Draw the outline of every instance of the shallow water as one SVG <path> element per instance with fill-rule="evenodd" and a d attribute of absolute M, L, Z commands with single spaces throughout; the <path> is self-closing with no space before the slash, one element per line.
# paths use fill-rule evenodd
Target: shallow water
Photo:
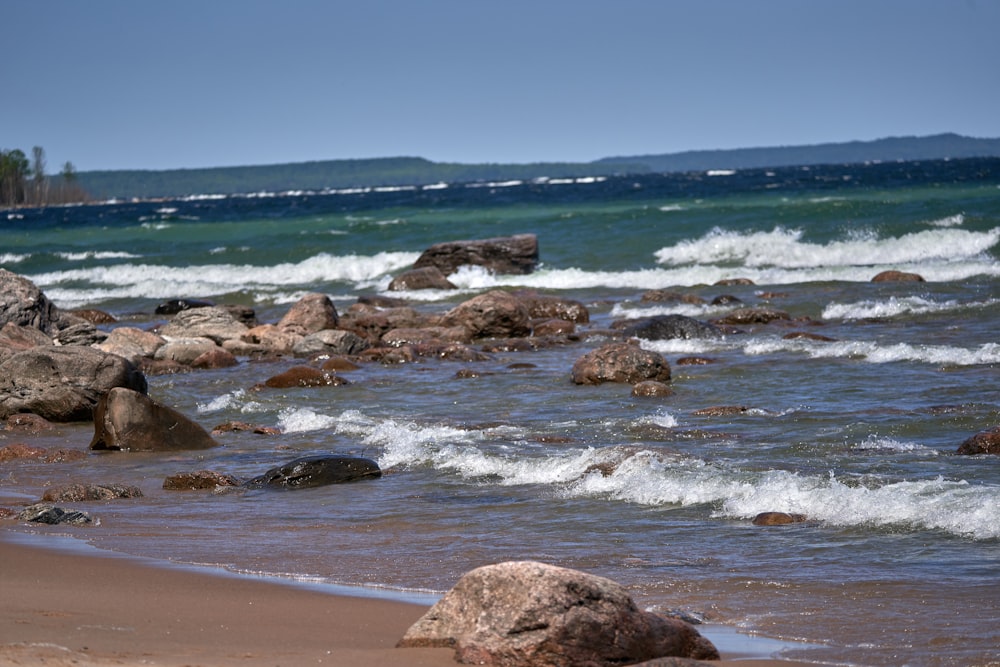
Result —
<path fill-rule="evenodd" d="M 94 454 L 75 464 L 4 463 L 0 480 L 0 506 L 37 500 L 47 487 L 75 481 L 124 482 L 142 487 L 142 500 L 78 504 L 100 518 L 100 525 L 83 528 L 21 526 L 17 530 L 73 535 L 102 548 L 137 555 L 315 581 L 434 593 L 448 589 L 463 572 L 486 563 L 528 557 L 601 574 L 626 584 L 644 607 L 685 610 L 727 627 L 811 646 L 782 649 L 785 656 L 861 665 L 980 665 L 1000 661 L 1000 470 L 994 457 L 958 457 L 952 452 L 967 436 L 1000 423 L 996 322 L 1000 312 L 1000 160 L 741 172 L 731 177 L 675 176 L 609 179 L 591 183 L 239 198 L 33 211 L 0 227 L 0 265 L 33 278 L 59 305 L 104 308 L 134 327 L 153 324 L 155 303 L 178 295 L 252 304 L 263 321 L 274 321 L 305 291 L 328 292 L 343 313 L 359 295 L 379 292 L 431 242 L 535 231 L 540 239 L 542 268 L 531 276 L 496 276 L 466 269 L 451 277 L 461 291 L 405 294 L 422 309 L 438 311 L 492 287 L 526 287 L 581 300 L 592 313 L 578 343 L 531 352 L 491 353 L 488 362 L 425 360 L 399 366 L 366 365 L 344 375 L 351 384 L 317 389 L 251 391 L 252 386 L 296 361 L 242 363 L 236 368 L 150 378 L 150 395 L 210 427 L 233 419 L 281 428 L 282 436 L 224 433 L 216 450 L 171 454 Z M 672 397 L 636 399 L 625 385 L 573 386 L 568 376 L 575 358 L 606 340 L 601 333 L 616 319 L 671 313 L 712 320 L 742 305 L 774 307 L 797 319 L 707 341 L 642 341 L 672 362 Z M 250 477 L 297 456 L 322 452 L 359 454 L 376 459 L 387 473 L 377 481 L 299 491 L 171 492 L 161 489 L 164 476 L 204 468 Z M 718 306 L 641 302 L 642 292 L 659 288 L 743 301 Z M 73 424 L 30 441 L 85 449 L 93 427 Z M 759 528 L 749 521 L 763 510 L 803 513 L 807 522 Z M 918 272 L 926 283 L 870 283 L 885 268 Z M 746 410 L 717 417 L 697 413 L 710 406 L 743 406 Z M 749 276 L 755 285 L 714 287 L 716 279 Z M 793 330 L 820 333 L 832 342 L 783 338 Z M 691 367 L 676 362 L 694 354 L 715 362 Z M 466 367 L 479 377 L 455 377 Z"/>

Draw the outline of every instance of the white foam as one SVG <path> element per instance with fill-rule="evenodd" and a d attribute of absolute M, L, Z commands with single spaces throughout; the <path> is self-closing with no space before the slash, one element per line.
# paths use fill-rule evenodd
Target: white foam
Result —
<path fill-rule="evenodd" d="M 658 250 L 654 255 L 659 263 L 672 266 L 694 264 L 738 264 L 745 267 L 768 267 L 806 269 L 813 267 L 866 267 L 868 278 L 872 276 L 871 267 L 890 265 L 922 265 L 938 261 L 953 262 L 977 257 L 1000 242 L 1000 227 L 983 233 L 957 229 L 936 229 L 919 231 L 899 237 L 879 238 L 869 233 L 849 235 L 847 239 L 818 244 L 802 241 L 803 231 L 777 227 L 769 232 L 733 232 L 716 227 L 699 239 L 685 241 Z"/>
<path fill-rule="evenodd" d="M 831 303 L 824 308 L 821 318 L 830 319 L 889 318 L 904 315 L 917 315 L 931 313 L 951 312 L 968 309 L 979 309 L 997 305 L 1000 300 L 993 299 L 985 301 L 962 303 L 955 300 L 941 301 L 915 296 L 893 297 L 883 300 L 868 300 L 847 304 Z"/>
<path fill-rule="evenodd" d="M 851 446 L 852 450 L 865 452 L 876 451 L 882 451 L 892 453 L 920 454 L 928 456 L 937 456 L 941 453 L 937 450 L 912 441 L 900 441 L 889 437 L 873 435 L 869 435 L 866 439 Z"/>
<path fill-rule="evenodd" d="M 954 215 L 928 222 L 926 224 L 937 227 L 951 227 L 963 225 L 965 221 L 965 216 L 962 214 L 956 214 Z"/>
<path fill-rule="evenodd" d="M 141 255 L 120 251 L 86 251 L 84 252 L 58 252 L 54 254 L 63 259 L 70 261 L 80 261 L 88 259 L 128 259 L 141 257 Z"/>
<path fill-rule="evenodd" d="M 278 424 L 283 433 L 297 433 L 314 431 L 332 428 L 337 422 L 337 418 L 322 414 L 308 408 L 286 408 L 279 413 Z"/>
<path fill-rule="evenodd" d="M 197 404 L 196 409 L 199 414 L 206 414 L 228 410 L 237 410 L 242 413 L 258 412 L 263 410 L 262 404 L 256 401 L 250 400 L 247 391 L 240 389 L 219 396 L 209 401 Z"/>
<path fill-rule="evenodd" d="M 955 346 L 937 345 L 913 345 L 906 343 L 883 345 L 874 341 L 850 341 L 818 342 L 806 339 L 757 338 L 743 345 L 743 353 L 750 355 L 761 355 L 782 352 L 802 352 L 813 358 L 851 358 L 874 363 L 884 363 L 910 361 L 950 366 L 984 365 L 1000 363 L 1000 343 L 986 343 L 970 349 Z"/>
<path fill-rule="evenodd" d="M 0 266 L 10 264 L 19 263 L 25 261 L 30 255 L 17 254 L 9 253 L 0 254 Z"/>

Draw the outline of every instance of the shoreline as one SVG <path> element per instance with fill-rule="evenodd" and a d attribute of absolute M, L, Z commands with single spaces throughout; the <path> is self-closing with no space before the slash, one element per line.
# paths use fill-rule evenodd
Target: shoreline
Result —
<path fill-rule="evenodd" d="M 322 664 L 327 666 L 432 667 L 455 665 L 452 649 L 396 649 L 395 644 L 431 604 L 431 594 L 388 591 L 281 580 L 206 567 L 138 559 L 76 543 L 75 538 L 36 536 L 0 529 L 0 589 L 4 591 L 0 605 L 0 663 L 19 665 L 159 665 L 165 667 L 212 667 Z M 724 659 L 712 664 L 751 667 L 790 667 L 807 664 L 775 658 L 774 654 L 788 643 L 742 635 L 728 628 L 697 627 L 719 647 Z M 72 544 L 57 544 L 60 540 L 74 540 Z"/>

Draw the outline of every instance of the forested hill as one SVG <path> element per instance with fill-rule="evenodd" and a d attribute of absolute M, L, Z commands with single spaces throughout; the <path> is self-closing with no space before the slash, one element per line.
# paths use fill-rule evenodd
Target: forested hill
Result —
<path fill-rule="evenodd" d="M 561 178 L 656 172 L 696 171 L 823 164 L 839 164 L 887 161 L 1000 156 L 1000 139 L 977 139 L 950 133 L 925 137 L 898 137 L 875 140 L 800 146 L 692 151 L 668 154 L 614 157 L 583 163 L 480 164 L 440 163 L 416 157 L 336 160 L 270 165 L 167 170 L 158 171 L 140 170 L 83 171 L 76 174 L 77 183 L 96 199 L 164 198 L 204 194 L 223 194 L 309 190 L 314 191 L 365 187 L 489 181 L 527 180 L 544 177 Z"/>
<path fill-rule="evenodd" d="M 979 139 L 949 133 L 922 137 L 894 137 L 875 140 L 797 146 L 769 147 L 722 150 L 703 150 L 666 154 L 604 158 L 596 162 L 611 167 L 639 164 L 655 172 L 700 171 L 718 169 L 742 169 L 820 164 L 853 164 L 880 161 L 884 162 L 976 157 L 1000 157 L 1000 139 Z"/>

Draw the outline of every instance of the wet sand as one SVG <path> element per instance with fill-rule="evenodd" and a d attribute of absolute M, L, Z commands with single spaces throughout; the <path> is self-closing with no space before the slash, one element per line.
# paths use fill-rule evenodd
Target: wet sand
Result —
<path fill-rule="evenodd" d="M 452 649 L 396 649 L 395 643 L 426 610 L 426 606 L 397 600 L 339 595 L 263 580 L 215 575 L 208 571 L 157 566 L 143 561 L 46 549 L 13 541 L 0 532 L 0 664 L 64 666 L 155 665 L 166 667 L 267 667 L 299 665 L 413 667 L 455 666 Z M 722 665 L 789 667 L 798 663 L 723 652 Z"/>

